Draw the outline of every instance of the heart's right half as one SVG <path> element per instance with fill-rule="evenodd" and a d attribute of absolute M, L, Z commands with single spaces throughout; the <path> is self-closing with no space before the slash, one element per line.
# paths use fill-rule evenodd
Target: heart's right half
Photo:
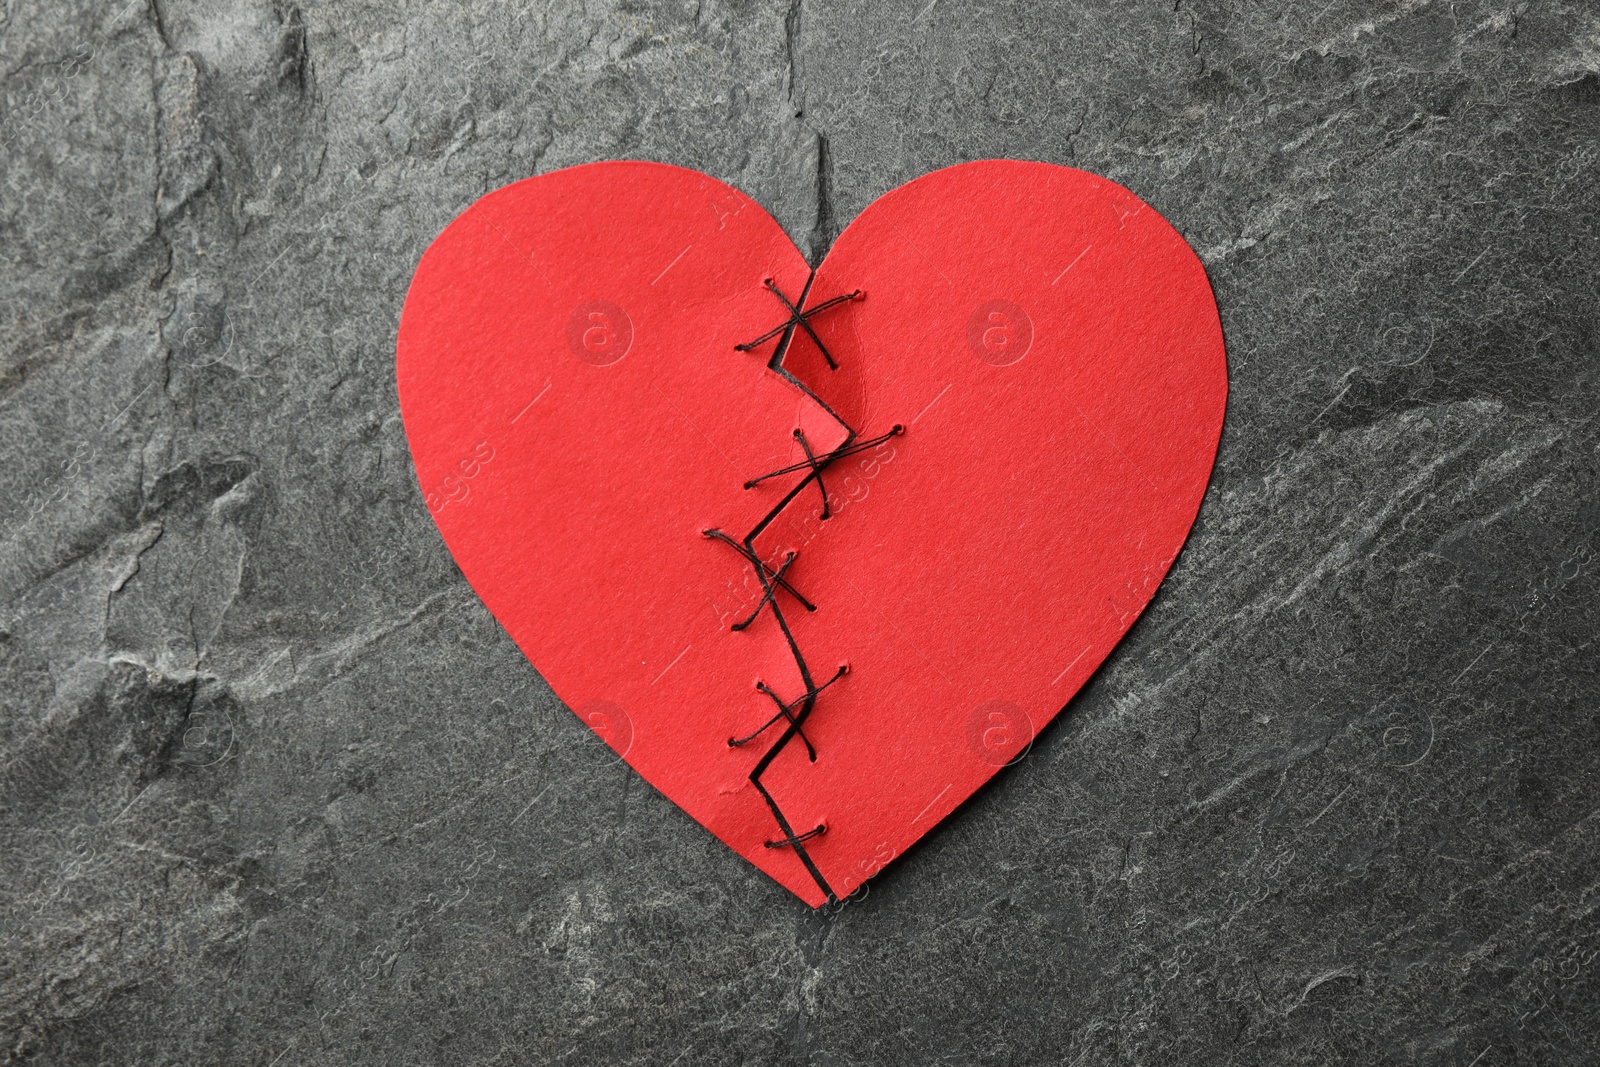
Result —
<path fill-rule="evenodd" d="M 460 215 L 424 254 L 406 300 L 397 349 L 402 412 L 425 499 L 463 574 L 556 693 L 662 793 L 734 849 L 813 906 L 847 894 L 912 845 L 1027 747 L 1110 653 L 1152 597 L 1187 537 L 1208 482 L 1223 421 L 1228 379 L 1219 318 L 1201 263 L 1172 226 L 1124 187 L 1082 171 L 1041 163 L 984 160 L 934 172 L 883 195 L 850 224 L 814 273 L 776 223 L 744 194 L 697 172 L 646 162 L 592 164 L 528 179 L 487 195 Z"/>

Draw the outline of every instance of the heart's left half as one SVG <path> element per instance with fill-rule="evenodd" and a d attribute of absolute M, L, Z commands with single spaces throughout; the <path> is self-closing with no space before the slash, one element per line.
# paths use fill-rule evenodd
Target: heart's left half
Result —
<path fill-rule="evenodd" d="M 1103 660 L 1148 602 L 1186 537 L 1209 478 L 1227 389 L 1216 309 L 1198 259 L 1163 219 L 1118 185 L 1065 167 L 992 161 L 936 172 L 884 196 L 849 227 L 816 273 L 767 212 L 741 193 L 696 171 L 643 162 L 590 164 L 532 178 L 486 195 L 453 221 L 422 257 L 403 308 L 397 370 L 403 417 L 425 502 L 467 581 L 557 694 L 646 780 L 738 853 L 813 906 L 847 895 L 933 827 L 1031 742 Z"/>

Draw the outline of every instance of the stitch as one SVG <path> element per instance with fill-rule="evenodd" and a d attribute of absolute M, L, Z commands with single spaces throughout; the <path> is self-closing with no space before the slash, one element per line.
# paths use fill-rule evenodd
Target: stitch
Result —
<path fill-rule="evenodd" d="M 843 446 L 826 456 L 822 462 L 824 466 L 834 460 L 878 447 L 894 437 L 905 433 L 905 426 L 896 423 L 889 431 L 875 438 Z M 746 482 L 744 488 L 749 489 L 769 479 L 786 474 L 813 468 L 813 462 L 797 463 L 757 477 Z M 795 430 L 797 437 L 801 431 Z"/>
<path fill-rule="evenodd" d="M 763 842 L 766 848 L 797 847 L 799 843 L 822 835 L 826 830 L 826 824 L 818 824 L 814 829 L 780 841 L 771 841 Z"/>
<path fill-rule="evenodd" d="M 720 530 L 709 529 L 701 532 L 704 537 L 717 540 L 734 548 L 753 565 L 765 569 L 769 575 L 776 574 L 769 566 L 762 562 L 756 554 L 739 543 Z M 794 597 L 809 611 L 815 611 L 816 607 L 783 578 L 779 577 L 779 586 Z M 795 554 L 790 552 L 791 557 Z"/>
<path fill-rule="evenodd" d="M 773 279 L 767 278 L 764 282 L 765 287 L 777 297 L 790 312 L 790 319 L 749 342 L 733 346 L 739 351 L 751 351 L 765 342 L 781 335 L 780 349 L 786 346 L 795 326 L 802 327 L 821 351 L 830 369 L 838 369 L 837 363 L 810 325 L 809 320 L 812 316 L 843 303 L 862 299 L 865 295 L 862 290 L 855 290 L 848 294 L 832 298 L 814 306 L 802 313 L 774 283 Z M 806 284 L 809 291 L 811 278 Z"/>
<path fill-rule="evenodd" d="M 733 625 L 730 629 L 736 631 L 742 631 L 752 624 L 767 604 L 772 603 L 776 609 L 775 600 L 777 584 L 767 585 L 763 576 L 764 594 L 751 615 L 741 622 Z M 796 553 L 791 551 L 787 554 L 783 563 L 776 572 L 771 575 L 775 583 L 783 581 L 783 576 L 793 562 L 796 557 Z M 768 571 L 764 564 L 760 569 L 763 575 Z"/>
<path fill-rule="evenodd" d="M 729 738 L 728 747 L 740 747 L 753 740 L 781 719 L 795 722 L 794 709 L 805 697 L 786 703 L 763 681 L 757 680 L 756 689 L 770 697 L 778 707 L 778 712 L 757 730 L 743 738 Z M 841 664 L 835 675 L 809 695 L 816 695 L 827 688 L 850 671 L 848 664 Z M 801 730 L 799 736 L 806 746 L 811 762 L 815 762 L 817 757 L 814 746 Z"/>

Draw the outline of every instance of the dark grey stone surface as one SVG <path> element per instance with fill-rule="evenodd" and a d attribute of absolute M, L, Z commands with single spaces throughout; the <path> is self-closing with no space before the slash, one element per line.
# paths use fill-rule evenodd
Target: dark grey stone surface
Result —
<path fill-rule="evenodd" d="M 1298 5 L 1190 0 L 964 5 L 951 0 L 379 3 L 177 0 L 5 0 L 0 53 L 0 1056 L 41 1064 L 626 1063 L 630 1064 L 1593 1063 L 1600 1024 L 1600 627 L 1600 10 L 1591 3 L 1345 0 Z M 749 191 L 813 251 L 882 191 L 937 166 L 990 155 L 1068 162 L 1122 181 L 1162 211 L 1206 258 L 1229 340 L 1233 397 L 1216 477 L 1189 547 L 1143 622 L 1030 755 L 836 914 L 811 914 L 646 787 L 563 708 L 458 577 L 418 497 L 397 412 L 391 359 L 409 272 L 432 235 L 483 191 L 530 174 L 594 159 L 642 156 L 703 169 Z"/>

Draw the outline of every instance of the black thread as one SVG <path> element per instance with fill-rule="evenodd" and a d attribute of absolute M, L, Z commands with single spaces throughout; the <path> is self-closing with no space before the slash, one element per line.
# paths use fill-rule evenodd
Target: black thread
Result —
<path fill-rule="evenodd" d="M 752 624 L 767 604 L 773 603 L 775 608 L 775 595 L 778 587 L 777 582 L 781 582 L 784 575 L 795 559 L 796 553 L 790 552 L 776 572 L 771 573 L 764 563 L 758 570 L 769 572 L 774 584 L 768 585 L 764 582 L 764 594 L 751 615 L 741 622 L 731 625 L 730 630 L 742 631 Z"/>
<path fill-rule="evenodd" d="M 825 458 L 824 463 L 871 449 L 906 431 L 903 425 L 895 424 L 889 431 L 877 437 L 866 440 L 835 450 Z M 745 483 L 745 489 L 753 488 L 762 482 L 781 475 L 807 469 L 813 466 L 810 461 L 791 465 L 750 480 Z"/>
<path fill-rule="evenodd" d="M 799 700 L 786 703 L 763 681 L 758 680 L 756 684 L 757 690 L 769 696 L 778 707 L 778 712 L 757 730 L 743 738 L 730 738 L 728 747 L 741 747 L 759 736 L 782 719 L 786 719 L 792 723 L 796 721 L 792 710 L 800 704 Z M 835 675 L 809 695 L 819 694 L 848 672 L 848 664 L 841 664 Z M 801 729 L 797 734 L 806 745 L 811 763 L 816 761 L 816 750 Z"/>
<path fill-rule="evenodd" d="M 779 299 L 790 313 L 789 320 L 751 341 L 733 346 L 740 351 L 751 351 L 780 334 L 785 335 L 780 342 L 780 350 L 787 345 L 795 325 L 803 328 L 822 353 L 830 369 L 838 369 L 838 364 L 811 326 L 809 320 L 812 316 L 843 303 L 863 298 L 865 294 L 859 289 L 847 294 L 829 299 L 803 312 L 783 294 L 771 278 L 766 278 L 763 285 Z M 807 280 L 806 291 L 810 288 L 814 275 Z M 801 301 L 803 305 L 805 297 L 803 292 Z"/>
<path fill-rule="evenodd" d="M 826 830 L 826 824 L 818 824 L 816 828 L 790 838 L 777 841 L 768 841 L 764 842 L 765 847 L 771 849 L 787 847 L 798 847 L 799 843 L 822 835 Z"/>
<path fill-rule="evenodd" d="M 781 365 L 797 329 L 803 329 L 820 350 L 831 370 L 839 366 L 808 320 L 817 313 L 864 296 L 861 290 L 835 297 L 802 311 L 816 277 L 814 271 L 808 278 L 796 305 L 768 277 L 763 284 L 789 311 L 789 320 L 735 349 L 749 352 L 774 337 L 779 339 L 768 366 L 804 392 L 844 428 L 847 436 L 840 446 L 822 456 L 815 455 L 801 430 L 793 431 L 806 456 L 806 462 L 790 465 L 744 483 L 746 489 L 783 474 L 807 472 L 739 542 L 720 530 L 703 530 L 703 535 L 734 547 L 754 570 L 764 594 L 751 615 L 731 629 L 744 630 L 769 606 L 787 642 L 805 689 L 799 697 L 787 702 L 763 682 L 757 681 L 757 689 L 770 697 L 778 709 L 775 715 L 747 737 L 729 739 L 730 748 L 750 743 L 780 721 L 786 724 L 779 738 L 767 749 L 748 777 L 764 800 L 783 834 L 781 840 L 764 842 L 767 848 L 793 848 L 830 905 L 839 900 L 802 844 L 826 831 L 825 823 L 798 835 L 761 780 L 769 766 L 794 738 L 800 737 L 812 763 L 817 759 L 816 750 L 803 730 L 821 692 L 848 673 L 848 664 L 841 665 L 835 675 L 819 687 L 815 682 L 776 597 L 779 589 L 789 593 L 811 612 L 817 608 L 793 589 L 784 576 L 797 555 L 790 551 L 776 570 L 760 558 L 753 543 L 809 483 L 816 481 L 823 496 L 823 519 L 832 515 L 821 473 L 834 460 L 877 446 L 905 431 L 898 423 L 889 432 L 867 441 L 858 441 L 855 429 Z"/>
<path fill-rule="evenodd" d="M 831 516 L 831 511 L 828 499 L 828 494 L 822 479 L 822 467 L 813 453 L 805 437 L 803 430 L 796 428 L 793 432 L 793 436 L 799 443 L 804 453 L 822 497 L 822 509 L 820 515 L 822 521 L 828 520 Z"/>
<path fill-rule="evenodd" d="M 777 575 L 752 552 L 720 530 L 709 529 L 701 532 L 705 537 L 718 540 L 732 547 L 754 566 L 765 568 L 769 575 Z M 804 606 L 809 613 L 817 610 L 815 605 L 801 594 L 785 579 L 778 576 L 777 580 L 780 588 L 789 593 Z"/>

